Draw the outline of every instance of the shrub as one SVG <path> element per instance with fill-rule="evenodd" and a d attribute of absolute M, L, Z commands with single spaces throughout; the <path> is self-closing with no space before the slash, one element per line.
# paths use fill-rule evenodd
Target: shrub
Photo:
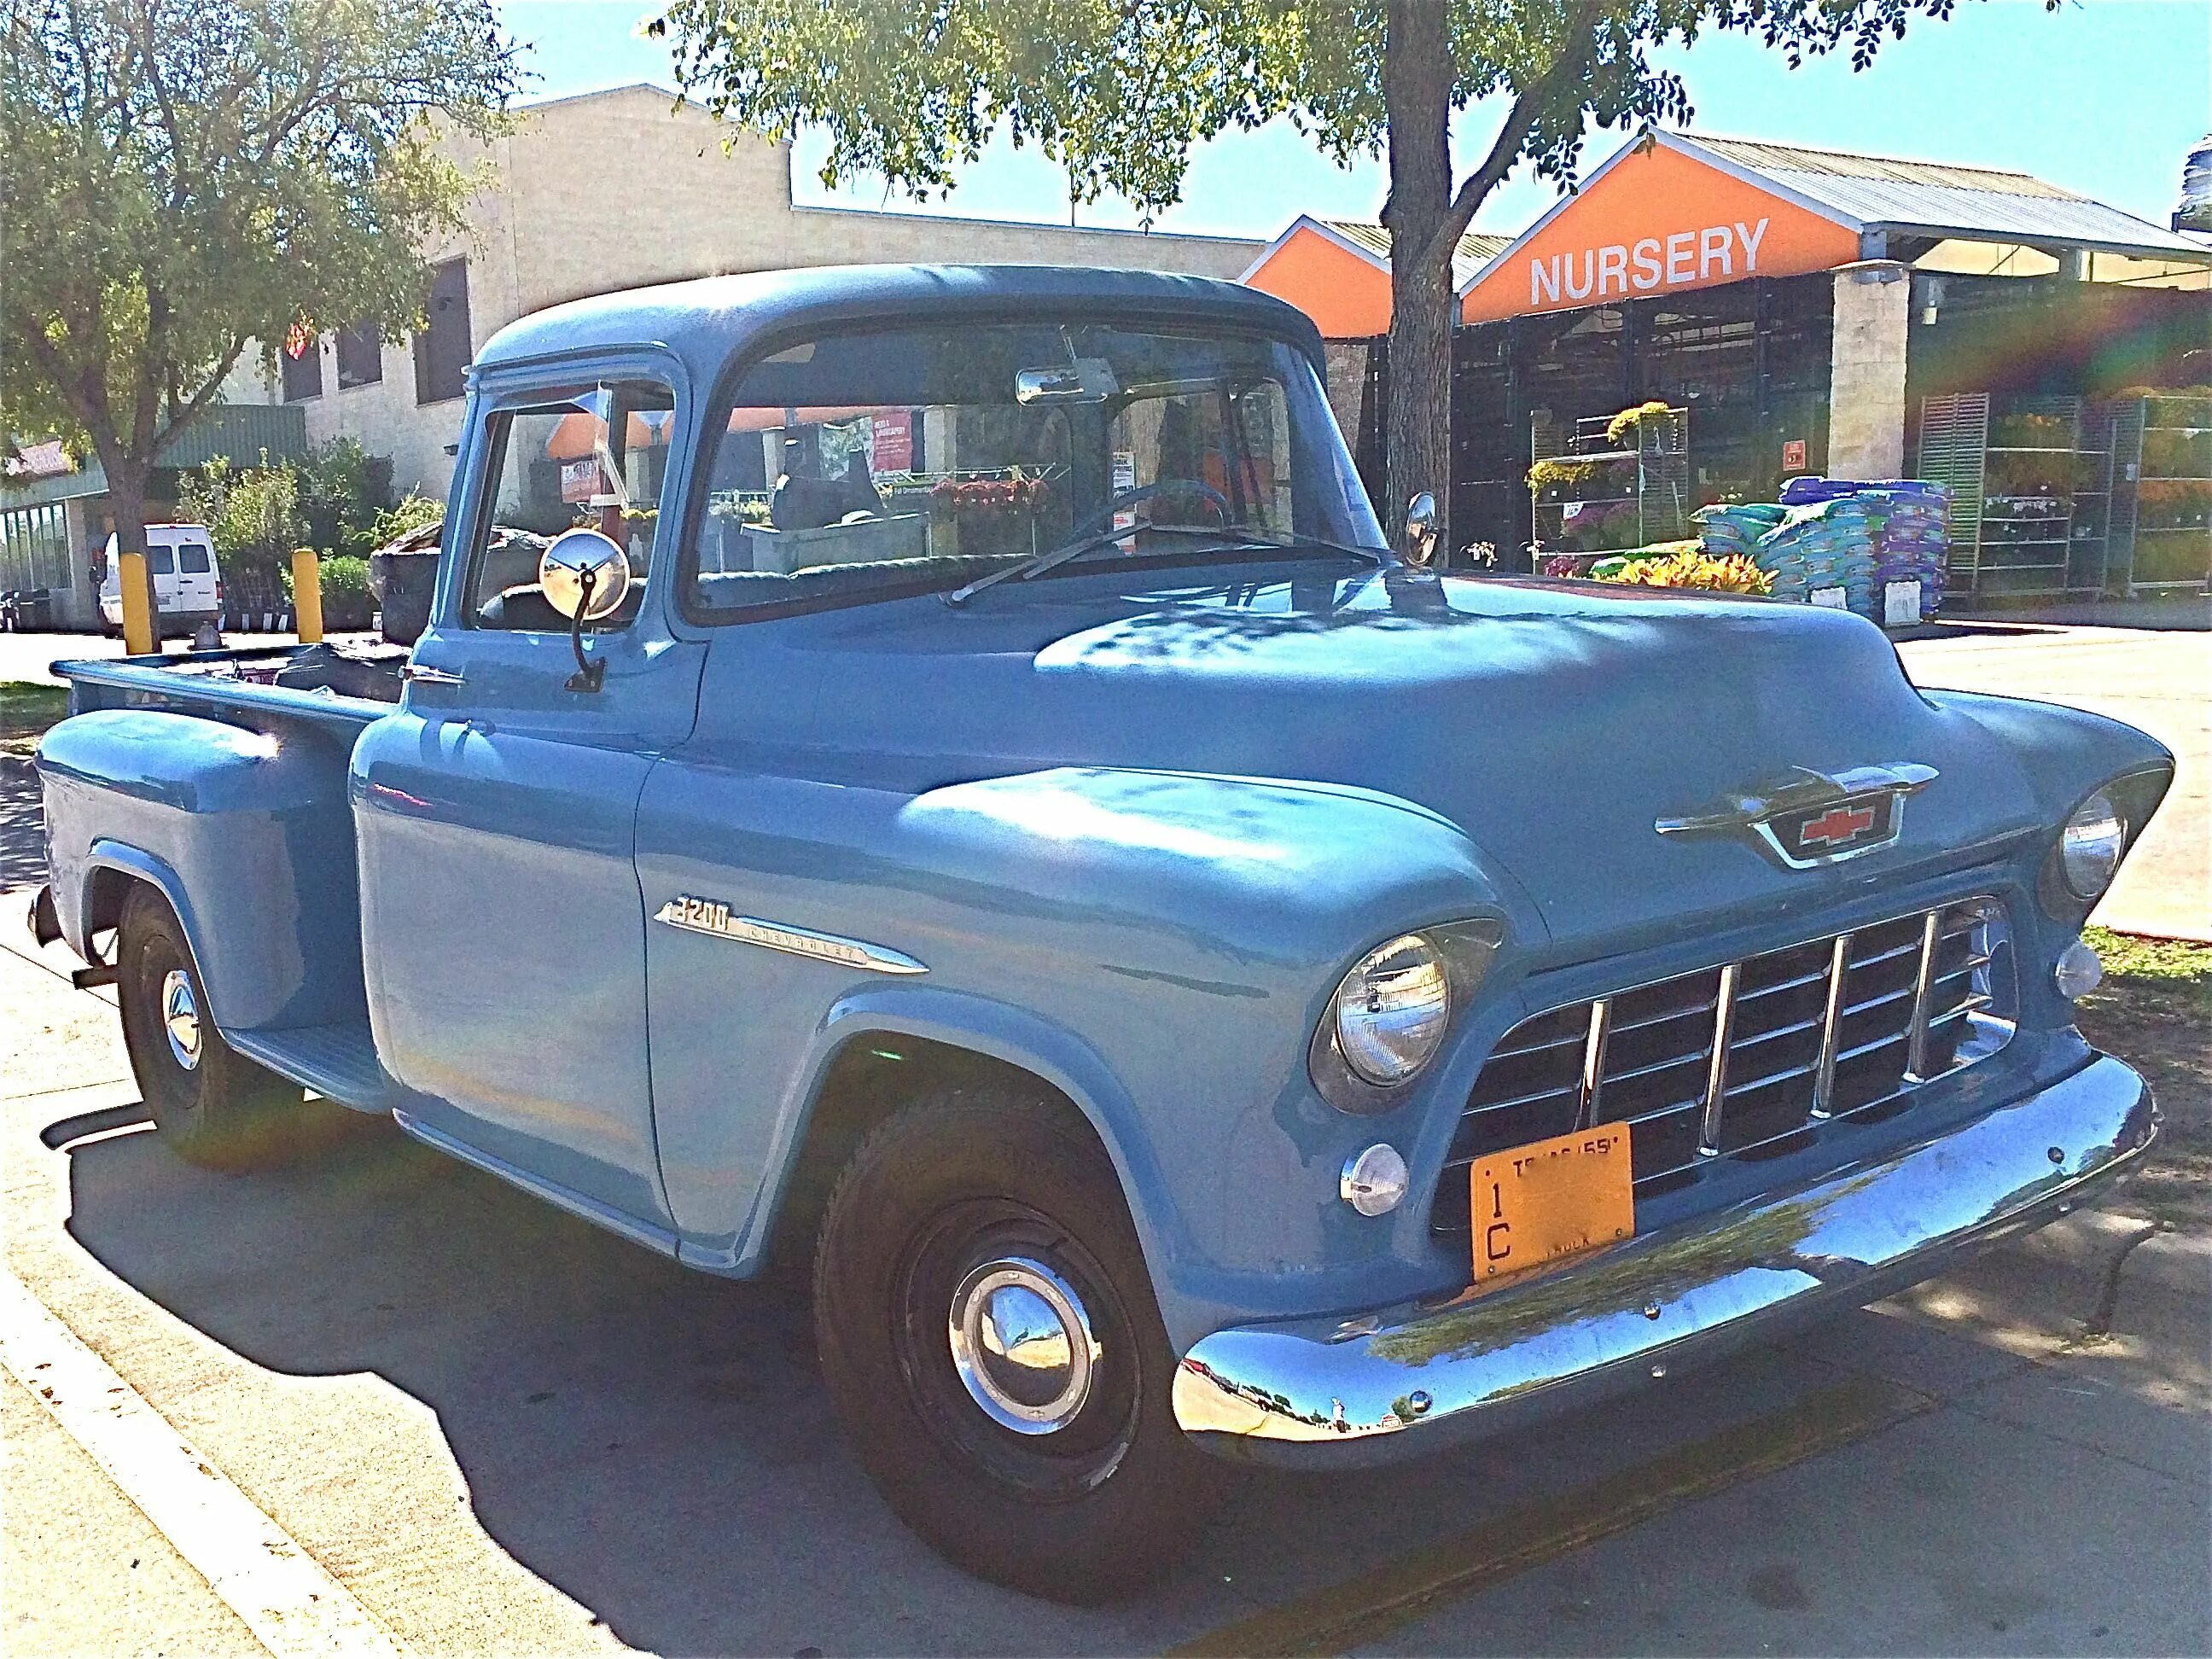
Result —
<path fill-rule="evenodd" d="M 270 463 L 264 450 L 259 465 L 238 470 L 220 456 L 181 480 L 179 510 L 185 521 L 206 524 L 231 592 L 246 607 L 265 603 L 277 588 L 292 550 L 303 540 L 307 527 L 300 507 L 297 475 L 289 465 Z"/>
<path fill-rule="evenodd" d="M 364 555 L 380 544 L 375 538 L 375 526 L 390 504 L 392 463 L 388 458 L 369 455 L 355 438 L 340 437 L 313 448 L 294 467 L 300 508 L 306 523 L 305 543 L 348 555 Z"/>
<path fill-rule="evenodd" d="M 368 536 L 368 550 L 382 548 L 409 532 L 442 522 L 445 512 L 444 502 L 410 494 L 394 506 L 378 514 Z"/>

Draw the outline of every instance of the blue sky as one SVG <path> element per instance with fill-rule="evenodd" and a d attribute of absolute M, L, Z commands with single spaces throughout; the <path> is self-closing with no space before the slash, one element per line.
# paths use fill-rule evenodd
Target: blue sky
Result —
<path fill-rule="evenodd" d="M 2163 224 L 2175 201 L 2184 153 L 2212 126 L 2212 4 L 2206 0 L 2073 0 L 2055 15 L 2033 0 L 1966 0 L 1949 22 L 1920 22 L 1904 41 L 1890 41 L 1871 70 L 1854 76 L 1844 59 L 1823 60 L 1792 74 L 1777 56 L 1737 37 L 1714 37 L 1673 55 L 1697 105 L 1692 131 L 2023 169 Z M 1271 237 L 1297 213 L 1371 219 L 1385 194 L 1379 161 L 1338 169 L 1285 126 L 1224 137 L 1195 152 L 1182 203 L 1157 221 L 1158 229 Z M 637 24 L 654 9 L 636 0 L 504 0 L 499 8 L 538 76 L 532 95 L 558 95 L 641 80 L 671 83 L 666 49 L 638 35 Z M 1066 220 L 1065 175 L 1040 154 L 996 143 L 950 197 L 923 210 L 992 217 Z M 798 147 L 793 189 L 803 203 L 915 207 L 874 179 L 830 192 L 814 175 L 826 145 L 804 137 Z M 1554 198 L 1552 186 L 1517 176 L 1492 196 L 1477 227 L 1517 233 Z M 1455 125 L 1455 155 L 1464 167 L 1486 141 L 1497 112 L 1478 105 Z M 1078 210 L 1085 224 L 1133 225 L 1128 205 L 1108 200 Z M 1600 132 L 1586 150 L 1585 167 L 1609 154 L 1615 138 Z"/>

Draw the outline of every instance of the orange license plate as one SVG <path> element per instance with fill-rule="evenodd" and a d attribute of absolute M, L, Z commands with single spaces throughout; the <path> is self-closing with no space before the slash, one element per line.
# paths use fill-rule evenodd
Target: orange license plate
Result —
<path fill-rule="evenodd" d="M 1618 1121 L 1519 1146 L 1476 1160 L 1470 1171 L 1474 1271 L 1476 1285 L 1627 1239 L 1634 1231 L 1630 1126 Z"/>

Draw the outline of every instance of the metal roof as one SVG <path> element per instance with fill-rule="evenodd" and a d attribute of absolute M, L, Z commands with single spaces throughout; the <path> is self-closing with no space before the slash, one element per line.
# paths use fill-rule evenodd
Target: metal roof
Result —
<path fill-rule="evenodd" d="M 1931 237 L 2087 248 L 2154 258 L 2203 261 L 2206 249 L 2162 227 L 2021 172 L 1850 153 L 1703 135 L 1659 133 L 1659 142 L 1717 165 L 1755 185 L 1773 188 L 1860 230 L 1898 231 Z"/>
<path fill-rule="evenodd" d="M 240 467 L 301 459 L 307 452 L 304 408 L 297 404 L 218 404 L 204 410 L 185 429 L 172 436 L 161 450 L 155 465 L 161 469 L 192 470 L 219 456 Z M 94 497 L 106 494 L 109 486 L 102 465 L 88 456 L 79 467 L 30 477 L 11 476 L 0 487 L 0 507 L 11 508 Z"/>
<path fill-rule="evenodd" d="M 1469 231 L 1462 234 L 1455 249 L 1452 264 L 1455 290 L 1464 286 L 1486 263 L 1515 240 L 1510 236 Z M 1390 232 L 1377 222 L 1321 219 L 1316 222 L 1388 266 L 1392 242 Z"/>

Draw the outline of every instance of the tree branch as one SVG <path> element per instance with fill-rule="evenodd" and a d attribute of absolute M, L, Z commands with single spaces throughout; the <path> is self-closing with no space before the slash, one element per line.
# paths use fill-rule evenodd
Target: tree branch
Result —
<path fill-rule="evenodd" d="M 1580 0 L 1569 18 L 1561 52 L 1550 66 L 1516 96 L 1482 165 L 1461 185 L 1446 215 L 1423 250 L 1423 259 L 1449 258 L 1484 199 L 1512 170 L 1530 131 L 1563 87 L 1580 75 L 1595 42 L 1595 25 L 1602 9 L 1601 0 Z"/>
<path fill-rule="evenodd" d="M 154 453 L 158 453 L 175 435 L 187 427 L 208 406 L 241 356 L 246 343 L 243 337 L 235 337 L 204 382 L 180 410 L 177 409 L 173 386 L 171 392 L 169 418 L 154 442 Z"/>

